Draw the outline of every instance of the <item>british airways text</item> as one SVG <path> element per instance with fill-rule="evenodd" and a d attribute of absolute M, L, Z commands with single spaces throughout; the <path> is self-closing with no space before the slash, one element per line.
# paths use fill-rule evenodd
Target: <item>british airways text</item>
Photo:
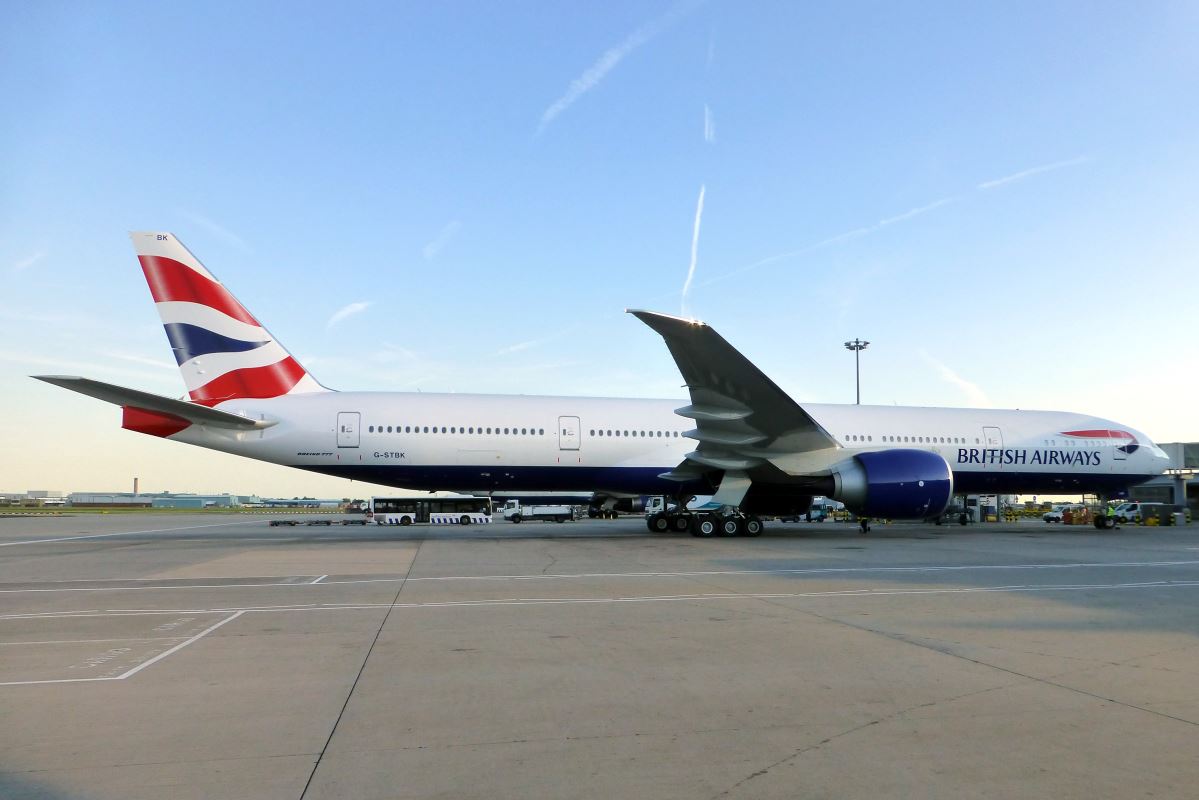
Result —
<path fill-rule="evenodd" d="M 1097 467 L 1101 465 L 1101 453 L 1097 451 L 1005 449 L 999 448 L 959 448 L 957 458 L 957 464 L 1002 465 L 1048 465 Z"/>

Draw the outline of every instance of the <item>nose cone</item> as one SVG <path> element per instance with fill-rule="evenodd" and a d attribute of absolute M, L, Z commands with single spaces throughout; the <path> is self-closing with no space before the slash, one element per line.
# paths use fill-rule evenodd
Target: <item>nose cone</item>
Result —
<path fill-rule="evenodd" d="M 1171 466 L 1171 460 L 1168 454 L 1149 439 L 1142 434 L 1138 434 L 1138 438 L 1147 443 L 1146 449 L 1150 452 L 1152 465 L 1156 472 L 1162 472 Z"/>

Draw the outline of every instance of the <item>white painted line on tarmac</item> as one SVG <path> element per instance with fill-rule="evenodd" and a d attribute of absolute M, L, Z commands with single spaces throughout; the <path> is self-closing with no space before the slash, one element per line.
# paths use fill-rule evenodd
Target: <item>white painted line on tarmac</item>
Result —
<path fill-rule="evenodd" d="M 59 679 L 16 681 L 0 682 L 0 686 L 41 685 L 46 684 L 76 683 L 125 680 L 154 664 L 183 649 L 224 625 L 241 616 L 246 611 L 238 611 L 197 634 L 121 674 L 116 676 L 89 678 Z"/>
<path fill-rule="evenodd" d="M 95 643 L 125 642 L 134 641 L 179 641 L 185 637 L 126 637 L 122 638 L 89 639 L 77 640 L 58 640 L 24 641 L 0 642 L 0 646 L 41 645 L 49 645 Z"/>
<path fill-rule="evenodd" d="M 397 577 L 331 580 L 325 575 L 304 583 L 288 582 L 160 585 L 6 589 L 0 589 L 0 594 L 176 590 L 205 589 L 229 589 L 347 585 L 408 582 L 532 581 L 587 579 L 748 576 L 791 575 L 823 575 L 957 572 L 1014 570 L 1050 570 L 1106 568 L 1181 567 L 1199 565 L 1199 560 L 1178 561 L 1096 562 L 978 565 L 936 565 L 889 567 L 804 568 L 786 569 L 632 572 L 613 572 L 511 575 Z"/>
<path fill-rule="evenodd" d="M 695 577 L 753 575 L 889 573 L 1014 570 L 1037 570 L 1099 568 L 1121 568 L 1167 566 L 1199 566 L 1199 560 L 1180 561 L 1110 562 L 1097 562 L 977 565 L 937 565 L 886 567 L 804 568 L 784 569 L 605 573 L 542 574 L 514 575 L 408 577 L 406 582 L 437 581 L 484 581 L 595 578 L 658 577 Z M 401 578 L 328 581 L 328 584 L 367 582 L 371 580 L 384 580 L 397 581 Z"/>
<path fill-rule="evenodd" d="M 49 543 L 109 537 L 178 531 L 217 527 L 226 527 L 234 525 L 245 525 L 260 522 L 260 520 L 250 520 L 179 527 L 175 528 L 154 529 L 135 531 L 125 531 L 97 534 L 82 535 L 44 539 L 0 543 L 0 547 Z"/>
<path fill-rule="evenodd" d="M 204 637 L 226 624 L 236 619 L 246 612 L 238 611 L 201 632 L 133 668 L 117 677 L 122 680 L 130 677 L 173 654 Z"/>
<path fill-rule="evenodd" d="M 247 606 L 235 608 L 151 610 L 137 609 L 112 609 L 84 614 L 76 613 L 47 612 L 43 614 L 0 615 L 0 619 L 51 619 L 65 617 L 112 617 L 187 613 L 236 614 L 255 612 L 335 611 L 344 610 L 373 610 L 383 608 L 409 609 L 532 605 L 613 604 L 690 601 L 809 598 L 855 598 L 1003 593 L 1030 593 L 1156 589 L 1199 588 L 1199 581 L 1146 581 L 1140 582 L 1097 584 L 1008 585 L 1000 586 L 927 589 L 853 589 L 805 592 L 740 593 L 733 592 L 638 596 L 553 598 L 549 597 L 521 597 L 450 601 L 397 603 L 375 603 L 266 606 Z M 230 621 L 232 617 L 217 624 L 213 629 Z"/>

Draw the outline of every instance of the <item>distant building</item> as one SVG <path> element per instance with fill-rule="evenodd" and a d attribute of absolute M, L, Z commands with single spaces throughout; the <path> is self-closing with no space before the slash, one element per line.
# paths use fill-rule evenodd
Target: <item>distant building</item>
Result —
<path fill-rule="evenodd" d="M 155 508 L 185 508 L 240 507 L 242 504 L 239 496 L 231 494 L 197 494 L 185 493 L 177 494 L 168 492 L 135 494 L 126 492 L 73 492 L 68 499 L 69 504 L 76 507 Z"/>

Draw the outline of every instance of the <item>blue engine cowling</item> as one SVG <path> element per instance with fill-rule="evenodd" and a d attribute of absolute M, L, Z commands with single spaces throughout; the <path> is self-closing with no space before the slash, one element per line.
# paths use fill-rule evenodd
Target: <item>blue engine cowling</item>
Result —
<path fill-rule="evenodd" d="M 893 449 L 858 454 L 834 469 L 835 490 L 833 496 L 859 516 L 898 519 L 924 519 L 938 516 L 944 512 L 953 494 L 953 478 L 951 469 L 945 459 L 933 452 L 911 449 Z"/>

